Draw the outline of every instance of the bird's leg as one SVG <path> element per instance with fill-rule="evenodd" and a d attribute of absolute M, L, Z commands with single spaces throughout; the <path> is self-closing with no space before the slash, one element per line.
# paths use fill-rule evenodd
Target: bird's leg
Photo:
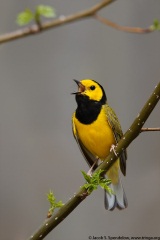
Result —
<path fill-rule="evenodd" d="M 116 157 L 117 156 L 119 155 L 116 153 L 115 147 L 117 147 L 113 144 L 112 143 L 110 150 L 111 153 L 113 151 Z"/>
<path fill-rule="evenodd" d="M 96 165 L 99 159 L 98 156 L 95 161 L 87 173 L 87 176 L 88 174 L 91 178 L 92 175 L 94 166 Z"/>

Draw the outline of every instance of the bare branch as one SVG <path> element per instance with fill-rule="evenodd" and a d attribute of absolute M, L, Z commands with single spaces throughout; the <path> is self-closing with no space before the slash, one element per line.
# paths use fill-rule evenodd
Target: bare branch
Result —
<path fill-rule="evenodd" d="M 125 26 L 121 26 L 111 21 L 96 14 L 94 15 L 95 19 L 96 19 L 102 23 L 106 25 L 116 29 L 122 31 L 130 33 L 141 33 L 139 34 L 145 33 L 149 33 L 153 32 L 153 29 L 149 28 L 151 27 L 146 28 L 132 27 Z"/>
<path fill-rule="evenodd" d="M 156 127 L 158 128 L 142 128 L 141 131 L 142 132 L 157 131 L 160 131 L 160 127 Z"/>
<path fill-rule="evenodd" d="M 103 1 L 99 3 L 87 10 L 82 11 L 68 16 L 58 17 L 60 18 L 49 22 L 42 23 L 40 28 L 37 24 L 35 24 L 30 27 L 23 28 L 19 30 L 9 33 L 1 35 L 0 36 L 0 44 L 18 39 L 29 36 L 34 35 L 49 29 L 63 25 L 69 23 L 80 20 L 86 18 L 94 16 L 96 13 L 97 12 L 106 6 L 115 1 L 116 0 L 103 0 Z"/>

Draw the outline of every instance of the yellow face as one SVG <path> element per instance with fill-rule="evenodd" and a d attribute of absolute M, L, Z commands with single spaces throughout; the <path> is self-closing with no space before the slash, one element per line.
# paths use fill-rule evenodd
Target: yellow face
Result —
<path fill-rule="evenodd" d="M 103 95 L 103 92 L 100 86 L 94 81 L 90 79 L 83 79 L 85 80 L 81 80 L 80 82 L 82 85 L 83 86 L 79 87 L 79 92 L 83 95 L 84 95 L 88 96 L 90 100 L 100 101 Z"/>

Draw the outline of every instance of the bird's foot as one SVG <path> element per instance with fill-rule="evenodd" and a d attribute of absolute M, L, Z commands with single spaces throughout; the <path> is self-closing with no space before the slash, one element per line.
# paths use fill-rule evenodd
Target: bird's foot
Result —
<path fill-rule="evenodd" d="M 93 168 L 91 167 L 87 173 L 88 176 L 92 177 L 92 176 L 93 170 L 92 172 Z"/>
<path fill-rule="evenodd" d="M 113 144 L 112 143 L 110 150 L 111 153 L 113 151 L 116 157 L 117 156 L 119 155 L 116 153 L 115 147 L 117 147 Z"/>
<path fill-rule="evenodd" d="M 99 159 L 98 157 L 97 157 L 94 163 L 91 167 L 87 173 L 87 176 L 88 174 L 91 178 L 92 177 L 93 169 L 94 167 L 97 163 Z"/>

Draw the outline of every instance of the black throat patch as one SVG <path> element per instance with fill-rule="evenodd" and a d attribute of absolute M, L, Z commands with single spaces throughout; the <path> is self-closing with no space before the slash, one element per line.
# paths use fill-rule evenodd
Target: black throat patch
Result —
<path fill-rule="evenodd" d="M 90 124 L 94 122 L 97 118 L 101 110 L 103 103 L 100 101 L 98 101 L 90 100 L 87 96 L 83 95 L 77 94 L 76 97 L 77 104 L 78 106 L 76 110 L 76 117 L 81 123 L 86 124 Z"/>

